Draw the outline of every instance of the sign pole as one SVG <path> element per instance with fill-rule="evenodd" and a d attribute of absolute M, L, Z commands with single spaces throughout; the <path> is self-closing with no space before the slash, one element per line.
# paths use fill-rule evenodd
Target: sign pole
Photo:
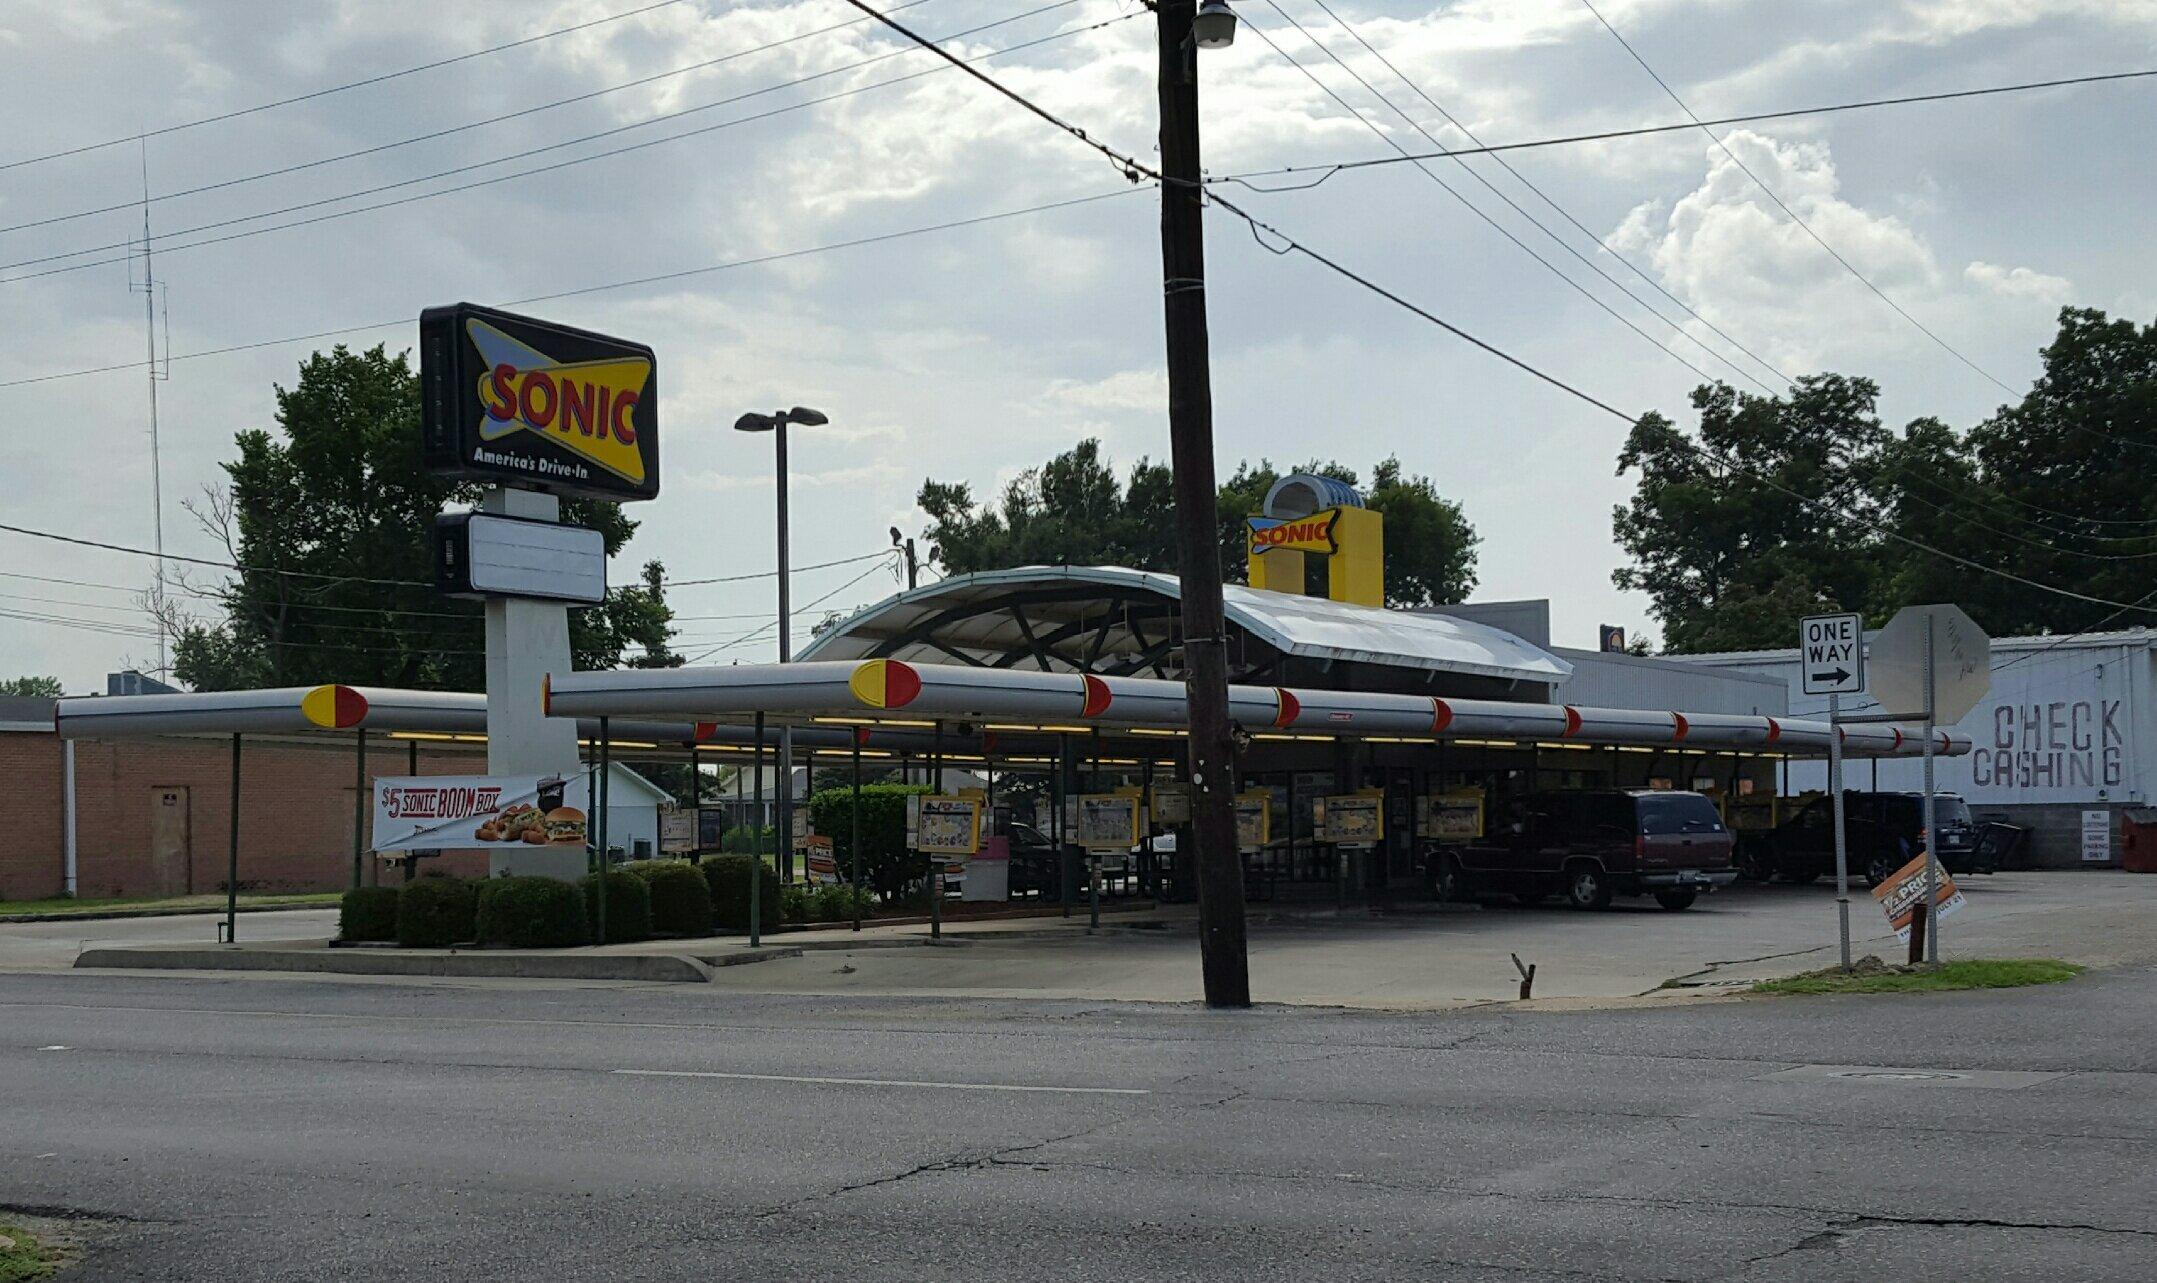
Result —
<path fill-rule="evenodd" d="M 1936 854 L 1935 805 L 1935 721 L 1937 690 L 1934 618 L 1928 614 L 1925 619 L 1924 649 L 1925 710 L 1923 760 L 1923 795 L 1922 810 L 1926 865 L 1926 885 L 1924 903 L 1929 919 L 1937 902 L 1939 866 Z M 1937 963 L 1939 930 L 1935 921 L 1925 936 L 1926 962 Z"/>
<path fill-rule="evenodd" d="M 929 898 L 930 902 L 931 940 L 941 940 L 941 904 L 943 897 L 943 876 L 946 858 L 942 852 L 930 854 Z M 943 722 L 939 720 L 935 723 L 932 736 L 931 796 L 941 796 L 944 785 L 943 752 Z"/>
<path fill-rule="evenodd" d="M 610 870 L 608 845 L 610 840 L 608 828 L 611 769 L 611 738 L 608 717 L 599 718 L 599 767 L 596 796 L 593 800 L 596 812 L 597 866 L 594 888 L 595 944 L 606 944 L 607 878 Z"/>
<path fill-rule="evenodd" d="M 760 880 L 762 860 L 761 835 L 763 827 L 764 797 L 763 779 L 765 715 L 761 710 L 755 717 L 753 758 L 754 764 L 754 812 L 751 819 L 751 845 L 748 882 L 748 908 L 749 944 L 752 949 L 761 945 L 760 903 Z"/>
<path fill-rule="evenodd" d="M 862 778 L 861 773 L 861 741 L 865 728 L 855 727 L 851 739 L 851 786 L 852 792 L 850 848 L 852 868 L 851 872 L 852 894 L 849 898 L 852 910 L 852 929 L 858 933 L 862 924 L 861 905 L 862 898 L 861 871 L 862 842 L 861 833 Z"/>
<path fill-rule="evenodd" d="M 1840 965 L 1845 972 L 1852 967 L 1845 811 L 1842 734 L 1839 723 L 1840 693 L 1830 693 L 1828 709 L 1831 732 L 1829 739 L 1829 766 L 1839 926 Z"/>

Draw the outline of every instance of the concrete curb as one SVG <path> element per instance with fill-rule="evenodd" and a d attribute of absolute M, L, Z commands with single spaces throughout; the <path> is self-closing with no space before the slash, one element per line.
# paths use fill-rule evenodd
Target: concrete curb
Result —
<path fill-rule="evenodd" d="M 488 951 L 433 953 L 351 950 L 224 947 L 100 948 L 86 949 L 75 959 L 74 967 L 169 970 L 271 971 L 332 974 L 475 978 L 638 981 L 664 983 L 703 983 L 711 980 L 713 965 L 693 957 L 665 954 L 547 954 Z M 720 966 L 798 955 L 798 950 L 764 950 L 714 958 Z"/>

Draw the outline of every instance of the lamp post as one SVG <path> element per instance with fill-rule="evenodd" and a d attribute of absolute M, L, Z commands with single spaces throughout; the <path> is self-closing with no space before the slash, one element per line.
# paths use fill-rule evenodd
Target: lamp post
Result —
<path fill-rule="evenodd" d="M 1236 19 L 1226 0 L 1157 0 L 1164 299 L 1170 435 L 1180 566 L 1181 618 L 1190 724 L 1189 742 L 1204 995 L 1209 1007 L 1247 1007 L 1250 1003 L 1244 897 L 1234 809 L 1234 748 L 1227 702 L 1227 675 L 1204 281 L 1203 200 L 1197 85 L 1197 50 L 1227 47 L 1234 38 Z"/>
<path fill-rule="evenodd" d="M 799 406 L 770 414 L 751 412 L 740 415 L 734 426 L 737 431 L 753 433 L 772 432 L 775 436 L 777 493 L 776 508 L 777 523 L 778 647 L 779 663 L 791 662 L 787 425 L 821 426 L 829 423 L 828 416 L 816 410 Z M 793 762 L 791 726 L 781 726 L 776 800 L 775 853 L 784 852 L 782 880 L 791 880 L 792 854 L 792 816 L 791 771 Z"/>

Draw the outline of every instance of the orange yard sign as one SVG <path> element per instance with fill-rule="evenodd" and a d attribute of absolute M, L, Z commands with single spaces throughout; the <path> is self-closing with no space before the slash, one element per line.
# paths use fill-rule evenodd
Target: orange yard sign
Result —
<path fill-rule="evenodd" d="M 1871 892 L 1873 897 L 1880 903 L 1899 939 L 1908 942 L 1915 908 L 1924 899 L 1926 856 L 1919 855 Z M 1936 922 L 1963 907 L 1966 901 L 1944 868 L 1940 872 L 1932 920 Z"/>

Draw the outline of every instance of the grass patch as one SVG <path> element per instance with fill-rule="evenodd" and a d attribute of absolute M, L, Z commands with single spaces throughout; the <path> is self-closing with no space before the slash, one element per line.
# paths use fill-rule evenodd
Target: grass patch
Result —
<path fill-rule="evenodd" d="M 58 1252 L 46 1247 L 26 1231 L 12 1225 L 0 1224 L 0 1283 L 20 1283 L 45 1277 L 55 1269 L 60 1258 Z"/>
<path fill-rule="evenodd" d="M 1851 972 L 1828 968 L 1783 979 L 1755 983 L 1752 993 L 1791 994 L 1922 992 L 2013 987 L 2064 982 L 2082 973 L 2085 967 L 2055 959 L 1996 959 L 1953 961 L 1936 965 L 1899 966 L 1868 957 L 1854 964 Z"/>
<path fill-rule="evenodd" d="M 0 901 L 0 919 L 15 917 L 41 917 L 91 913 L 115 917 L 178 912 L 214 912 L 224 910 L 227 898 L 222 892 L 177 897 L 59 898 L 25 901 Z M 242 907 L 321 907 L 337 905 L 341 892 L 317 893 L 242 893 L 237 900 Z"/>

